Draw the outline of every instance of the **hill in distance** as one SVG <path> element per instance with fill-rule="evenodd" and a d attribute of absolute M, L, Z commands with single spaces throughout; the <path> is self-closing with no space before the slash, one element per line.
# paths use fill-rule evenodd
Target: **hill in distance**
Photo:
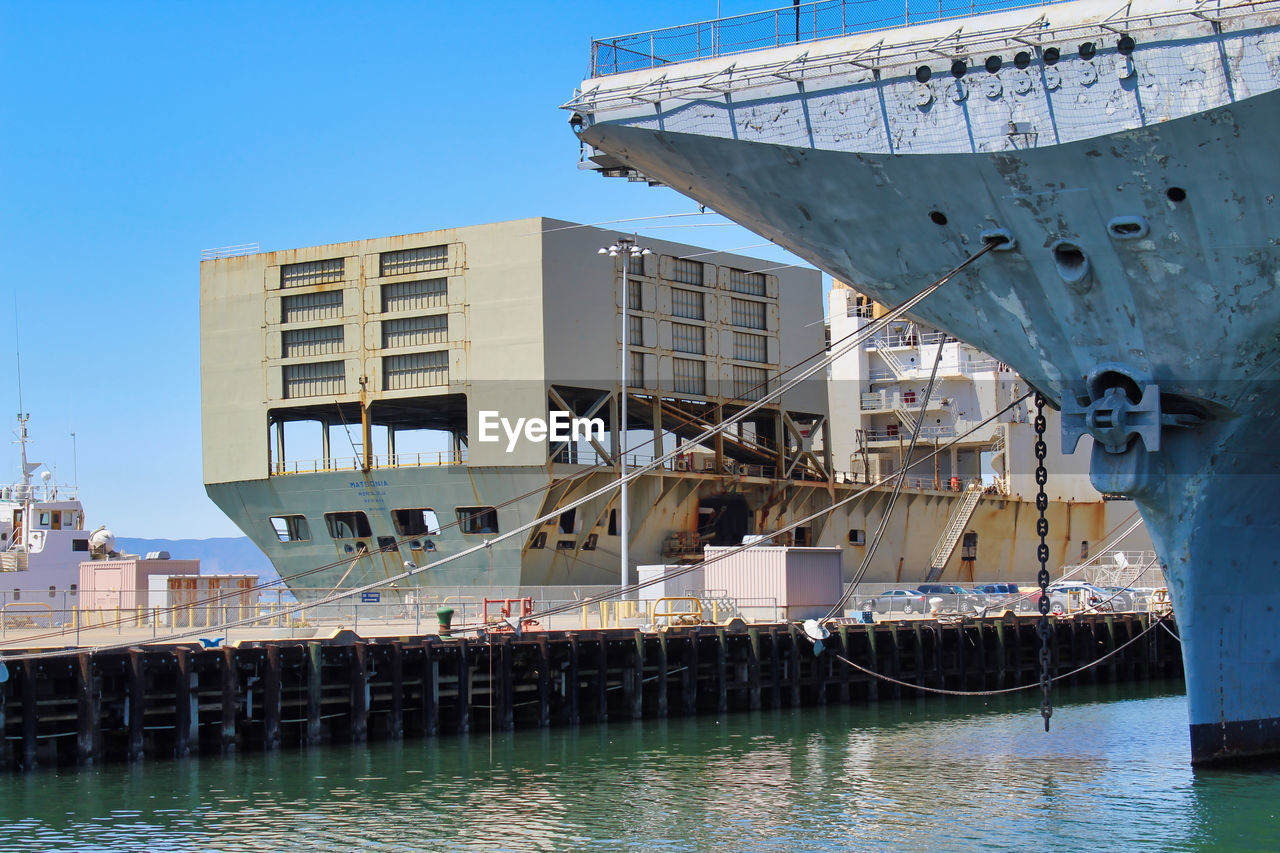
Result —
<path fill-rule="evenodd" d="M 116 537 L 116 550 L 144 556 L 149 552 L 168 551 L 172 559 L 200 559 L 200 574 L 222 574 L 239 573 L 258 574 L 260 582 L 268 582 L 278 578 L 277 572 L 265 554 L 246 537 L 226 537 L 202 539 L 159 539 Z"/>

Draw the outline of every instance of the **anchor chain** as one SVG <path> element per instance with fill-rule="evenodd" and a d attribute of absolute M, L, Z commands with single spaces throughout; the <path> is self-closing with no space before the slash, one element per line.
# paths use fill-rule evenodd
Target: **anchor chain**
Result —
<path fill-rule="evenodd" d="M 1033 424 L 1036 437 L 1034 452 L 1036 458 L 1035 481 L 1038 487 L 1035 504 L 1038 512 L 1036 530 L 1039 540 L 1037 555 L 1039 566 L 1038 581 L 1041 592 L 1038 604 L 1040 617 L 1037 629 L 1041 642 L 1040 655 L 1040 683 L 1042 695 L 1041 712 L 1046 732 L 1049 731 L 1052 708 L 1050 696 L 1052 680 L 1050 675 L 1051 665 L 1050 640 L 1050 605 L 1048 589 L 1050 578 L 1048 567 L 1049 551 L 1047 540 L 1049 528 L 1046 516 L 1048 500 L 1045 488 L 1048 478 L 1045 463 L 1047 448 L 1044 438 L 1047 424 L 1044 412 L 1045 398 L 1037 392 L 1034 398 L 1037 412 Z"/>

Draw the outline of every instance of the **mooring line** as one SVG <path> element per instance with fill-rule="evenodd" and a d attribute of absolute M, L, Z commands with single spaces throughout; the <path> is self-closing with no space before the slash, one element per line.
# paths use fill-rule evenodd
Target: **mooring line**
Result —
<path fill-rule="evenodd" d="M 1018 686 L 985 691 L 964 691 L 930 687 L 900 680 L 862 666 L 838 653 L 833 653 L 834 658 L 865 674 L 892 684 L 934 694 L 957 696 L 992 696 L 1019 692 L 1040 687 L 1042 682 L 1038 681 Z M 1158 625 L 1163 625 L 1166 618 L 1166 614 L 1161 614 L 1143 631 L 1101 657 L 1072 671 L 1051 677 L 1051 681 L 1057 681 L 1069 678 L 1100 664 L 1109 658 L 1123 650 L 1151 632 Z"/>

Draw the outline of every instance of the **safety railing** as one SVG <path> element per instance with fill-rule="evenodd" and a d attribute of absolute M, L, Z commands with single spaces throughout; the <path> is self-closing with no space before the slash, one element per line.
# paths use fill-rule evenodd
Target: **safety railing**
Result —
<path fill-rule="evenodd" d="M 864 0 L 821 0 L 756 12 L 601 39 L 593 40 L 590 75 L 596 77 L 701 59 L 732 55 L 768 48 L 807 43 L 847 35 L 891 29 L 927 22 L 967 17 L 997 11 L 1053 5 L 1045 0 L 905 0 L 894 8 L 887 4 L 869 4 Z"/>
<path fill-rule="evenodd" d="M 431 467 L 466 464 L 468 452 L 464 449 L 459 451 L 435 451 L 371 455 L 368 467 L 378 469 L 412 467 Z M 271 473 L 277 475 L 361 470 L 364 466 L 364 457 L 331 457 L 327 459 L 289 460 L 278 461 L 272 464 Z"/>

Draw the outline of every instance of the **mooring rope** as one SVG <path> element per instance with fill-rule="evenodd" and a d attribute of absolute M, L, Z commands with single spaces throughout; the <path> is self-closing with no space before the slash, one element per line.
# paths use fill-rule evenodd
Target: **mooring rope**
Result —
<path fill-rule="evenodd" d="M 982 691 L 964 691 L 930 687 L 900 680 L 860 665 L 838 653 L 833 653 L 834 658 L 865 674 L 892 684 L 934 694 L 957 696 L 991 696 L 1013 693 L 1042 687 L 1039 678 L 1034 682 L 1013 687 Z M 1123 650 L 1151 632 L 1158 625 L 1164 625 L 1167 614 L 1161 614 L 1146 628 L 1140 633 L 1101 657 L 1069 672 L 1054 676 L 1049 680 L 1057 681 L 1069 678 L 1098 665 Z"/>

